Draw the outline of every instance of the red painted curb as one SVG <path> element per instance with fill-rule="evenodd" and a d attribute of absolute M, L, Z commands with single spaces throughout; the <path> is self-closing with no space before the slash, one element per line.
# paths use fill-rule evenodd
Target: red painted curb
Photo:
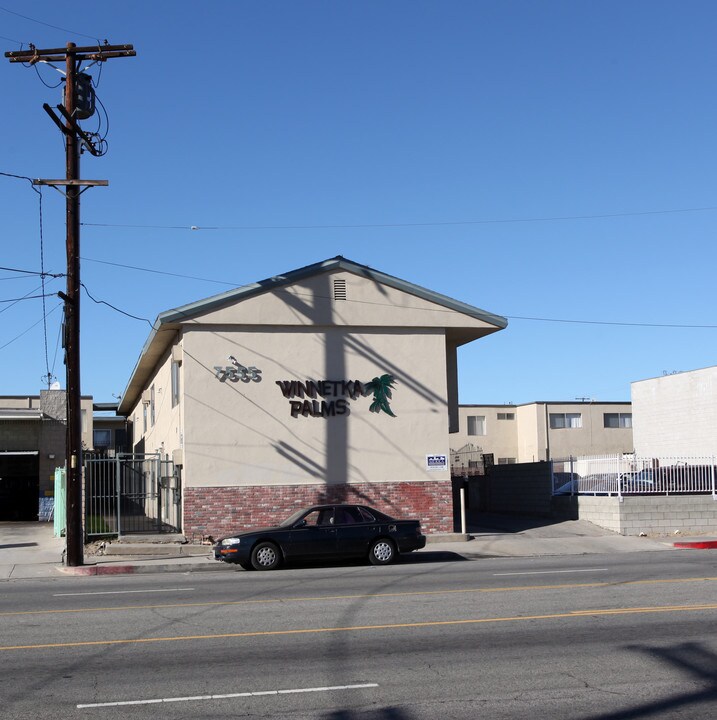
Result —
<path fill-rule="evenodd" d="M 717 539 L 712 541 L 681 542 L 676 542 L 673 544 L 675 548 L 704 549 L 717 549 Z"/>
<path fill-rule="evenodd" d="M 101 575 L 128 574 L 132 574 L 136 571 L 134 566 L 127 565 L 123 566 L 94 566 L 64 567 L 60 570 L 66 574 L 82 576 Z"/>

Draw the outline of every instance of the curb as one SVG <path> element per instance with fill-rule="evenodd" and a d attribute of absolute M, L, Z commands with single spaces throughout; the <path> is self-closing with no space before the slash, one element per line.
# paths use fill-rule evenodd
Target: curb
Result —
<path fill-rule="evenodd" d="M 57 568 L 59 572 L 67 575 L 80 576 L 133 574 L 144 574 L 174 572 L 191 572 L 224 571 L 237 570 L 233 566 L 218 562 L 214 564 L 170 564 L 136 565 L 127 564 L 121 565 L 88 565 L 76 567 L 65 567 Z"/>
<path fill-rule="evenodd" d="M 426 535 L 426 545 L 453 542 L 467 542 L 473 539 L 473 535 L 466 533 L 436 533 L 434 534 Z"/>
<path fill-rule="evenodd" d="M 697 549 L 717 549 L 717 540 L 711 540 L 709 541 L 699 541 L 681 542 L 677 542 L 673 543 L 674 548 Z"/>

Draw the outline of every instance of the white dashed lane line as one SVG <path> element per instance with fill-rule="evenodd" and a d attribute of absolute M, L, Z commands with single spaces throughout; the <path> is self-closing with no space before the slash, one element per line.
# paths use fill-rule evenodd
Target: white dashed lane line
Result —
<path fill-rule="evenodd" d="M 79 709 L 157 704 L 162 703 L 191 702 L 213 700 L 218 700 L 265 696 L 273 696 L 308 693 L 329 692 L 373 688 L 378 688 L 378 683 L 366 683 L 364 684 L 332 686 L 262 691 L 207 695 L 180 697 L 161 698 L 141 700 L 134 700 L 79 704 L 75 707 Z"/>
<path fill-rule="evenodd" d="M 609 570 L 606 568 L 588 568 L 586 569 L 564 570 L 536 571 L 515 572 L 497 573 L 492 574 L 496 577 L 503 576 L 533 575 L 554 574 L 588 573 L 586 572 L 603 572 Z"/>
<path fill-rule="evenodd" d="M 170 588 L 168 589 L 138 590 L 108 591 L 105 591 L 69 593 L 62 593 L 54 594 L 53 597 L 89 596 L 100 595 L 131 594 L 160 593 L 167 592 L 194 591 L 196 588 Z"/>

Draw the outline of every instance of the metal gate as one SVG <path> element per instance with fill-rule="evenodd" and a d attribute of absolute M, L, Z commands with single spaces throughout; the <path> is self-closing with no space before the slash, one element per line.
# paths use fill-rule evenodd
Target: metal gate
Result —
<path fill-rule="evenodd" d="M 88 538 L 100 536 L 114 535 L 118 537 L 129 534 L 148 533 L 181 533 L 181 485 L 178 471 L 171 460 L 158 454 L 143 454 L 121 453 L 114 457 L 84 458 L 85 504 L 85 532 Z"/>

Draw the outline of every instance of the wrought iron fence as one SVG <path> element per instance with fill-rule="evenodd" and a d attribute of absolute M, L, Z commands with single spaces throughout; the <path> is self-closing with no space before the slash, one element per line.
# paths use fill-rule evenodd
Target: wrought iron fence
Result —
<path fill-rule="evenodd" d="M 102 536 L 149 532 L 178 532 L 180 528 L 180 510 L 181 500 L 179 480 L 174 471 L 172 460 L 164 459 L 158 454 L 120 454 L 113 457 L 89 457 L 85 459 L 85 532 L 88 538 Z"/>
<path fill-rule="evenodd" d="M 482 449 L 469 444 L 457 450 L 450 450 L 450 464 L 452 476 L 479 476 L 485 474 L 485 461 Z"/>
<path fill-rule="evenodd" d="M 572 458 L 552 461 L 553 495 L 578 494 L 602 495 L 671 494 L 711 493 L 716 500 L 717 467 L 714 457 L 677 457 L 643 458 L 630 454 L 621 454 Z"/>

